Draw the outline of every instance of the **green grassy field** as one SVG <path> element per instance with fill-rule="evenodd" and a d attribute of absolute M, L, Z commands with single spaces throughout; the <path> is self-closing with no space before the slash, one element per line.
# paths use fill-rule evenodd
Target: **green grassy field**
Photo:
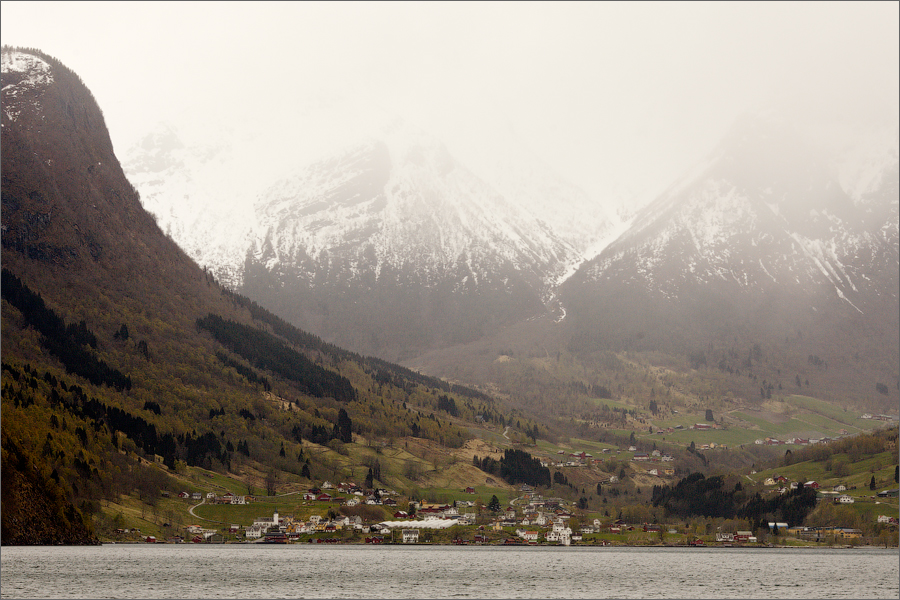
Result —
<path fill-rule="evenodd" d="M 784 401 L 789 404 L 829 418 L 833 420 L 861 431 L 865 431 L 873 429 L 879 423 L 869 420 L 861 419 L 859 414 L 848 410 L 845 410 L 831 403 L 811 397 L 798 395 L 786 396 Z"/>

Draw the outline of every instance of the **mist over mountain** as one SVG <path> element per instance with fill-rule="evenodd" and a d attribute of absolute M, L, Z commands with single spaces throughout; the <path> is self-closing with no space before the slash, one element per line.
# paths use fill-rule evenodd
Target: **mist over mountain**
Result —
<path fill-rule="evenodd" d="M 543 313 L 562 315 L 555 297 L 556 283 L 582 261 L 586 250 L 614 231 L 618 221 L 613 211 L 554 174 L 509 136 L 492 149 L 466 153 L 462 162 L 439 139 L 394 117 L 357 136 L 357 140 L 308 164 L 292 165 L 283 159 L 277 178 L 275 168 L 244 174 L 257 186 L 228 187 L 229 171 L 244 173 L 245 166 L 228 144 L 187 147 L 170 127 L 163 125 L 131 150 L 125 167 L 140 189 L 147 207 L 176 241 L 225 283 L 253 297 L 291 321 L 331 340 L 360 351 L 394 359 L 408 358 L 428 349 L 476 340 L 502 327 Z M 224 179 L 213 183 L 218 172 Z"/>
<path fill-rule="evenodd" d="M 571 348 L 580 351 L 638 349 L 693 355 L 695 364 L 722 365 L 722 354 L 738 352 L 735 347 L 768 344 L 785 372 L 807 367 L 810 357 L 830 356 L 828 381 L 846 376 L 837 393 L 878 401 L 871 380 L 895 381 L 897 348 L 898 192 L 896 119 L 804 118 L 775 106 L 745 114 L 702 162 L 626 221 L 620 216 L 622 197 L 598 202 L 547 169 L 512 135 L 496 137 L 494 145 L 442 141 L 395 118 L 381 115 L 375 127 L 340 130 L 344 143 L 312 161 L 283 161 L 241 188 L 205 185 L 235 160 L 236 151 L 225 142 L 187 148 L 171 128 L 161 129 L 132 150 L 127 166 L 150 208 L 177 241 L 228 285 L 256 299 L 285 318 L 328 339 L 360 351 L 400 360 L 493 337 L 509 327 L 537 318 L 558 321 Z"/>
<path fill-rule="evenodd" d="M 739 120 L 706 161 L 638 214 L 632 227 L 565 283 L 562 292 L 576 347 L 654 349 L 692 354 L 694 366 L 722 364 L 726 354 L 761 344 L 777 357 L 782 380 L 820 359 L 828 364 L 828 376 L 823 372 L 818 393 L 876 399 L 875 379 L 896 380 L 898 325 L 898 182 L 896 121 L 867 132 L 835 151 L 817 144 L 805 132 L 775 112 L 750 114 Z"/>

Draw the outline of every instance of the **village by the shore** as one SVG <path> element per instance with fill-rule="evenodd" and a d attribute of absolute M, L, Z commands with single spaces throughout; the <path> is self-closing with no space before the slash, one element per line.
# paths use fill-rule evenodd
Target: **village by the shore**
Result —
<path fill-rule="evenodd" d="M 755 531 L 717 527 L 714 531 L 683 523 L 632 523 L 613 517 L 587 519 L 570 503 L 560 498 L 544 497 L 526 484 L 517 489 L 520 495 L 503 508 L 494 497 L 489 505 L 477 500 L 457 500 L 452 503 L 404 502 L 395 491 L 384 488 L 365 490 L 352 483 L 331 484 L 327 481 L 302 493 L 302 502 L 313 507 L 307 519 L 277 513 L 260 515 L 248 526 L 231 523 L 218 527 L 201 524 L 186 525 L 184 531 L 163 539 L 143 534 L 137 529 L 116 529 L 114 538 L 104 543 L 235 543 L 404 544 L 614 546 L 709 546 L 713 547 L 848 546 L 873 545 L 859 529 L 839 526 L 798 526 L 783 522 L 769 522 L 768 527 Z M 854 499 L 837 486 L 830 490 L 820 490 L 816 481 L 795 482 L 776 476 L 764 482 L 773 488 L 770 493 L 784 493 L 801 485 L 816 489 L 821 502 L 852 503 Z M 211 492 L 182 492 L 178 495 L 186 501 L 213 504 L 243 505 L 270 501 L 274 498 Z M 341 514 L 342 507 L 351 509 L 362 505 L 379 506 L 393 511 L 392 519 L 370 523 L 358 514 Z M 877 515 L 877 522 L 890 532 L 897 532 L 898 520 L 895 508 L 885 503 L 885 514 Z M 877 498 L 897 498 L 898 489 L 879 491 Z M 475 488 L 466 488 L 463 492 L 475 495 Z"/>

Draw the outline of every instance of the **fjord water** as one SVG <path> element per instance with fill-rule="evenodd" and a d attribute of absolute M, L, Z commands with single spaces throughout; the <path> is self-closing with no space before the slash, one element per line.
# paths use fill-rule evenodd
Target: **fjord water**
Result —
<path fill-rule="evenodd" d="M 612 548 L 564 547 L 333 546 L 195 545 L 106 545 L 98 547 L 4 547 L 0 560 L 0 598 L 492 598 L 897 598 L 900 591 L 897 549 Z"/>

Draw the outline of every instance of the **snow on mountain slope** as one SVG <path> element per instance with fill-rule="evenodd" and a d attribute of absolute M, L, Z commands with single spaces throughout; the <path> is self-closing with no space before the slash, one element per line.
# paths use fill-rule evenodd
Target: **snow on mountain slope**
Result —
<path fill-rule="evenodd" d="M 807 294 L 824 286 L 854 310 L 862 311 L 864 291 L 879 293 L 873 274 L 897 265 L 896 248 L 885 247 L 882 229 L 897 231 L 896 215 L 874 228 L 866 226 L 864 214 L 855 204 L 869 202 L 882 207 L 896 203 L 896 193 L 871 200 L 872 190 L 896 185 L 896 152 L 879 152 L 877 162 L 863 160 L 844 168 L 845 182 L 855 182 L 856 201 L 841 189 L 835 170 L 826 166 L 824 157 L 786 124 L 758 116 L 743 120 L 706 163 L 636 216 L 635 225 L 585 268 L 582 279 L 597 282 L 614 280 L 630 283 L 667 298 L 677 298 L 687 288 L 714 284 L 755 292 L 777 286 Z"/>
<path fill-rule="evenodd" d="M 500 169 L 482 165 L 474 155 L 462 160 L 434 137 L 386 113 L 375 111 L 348 125 L 315 134 L 331 145 L 286 144 L 282 136 L 305 140 L 304 126 L 324 128 L 310 113 L 303 123 L 268 129 L 259 124 L 199 135 L 204 127 L 191 134 L 163 125 L 130 151 L 125 165 L 147 208 L 177 243 L 230 287 L 260 294 L 299 324 L 325 336 L 344 325 L 318 328 L 308 320 L 325 320 L 321 306 L 335 303 L 336 290 L 346 288 L 351 295 L 378 287 L 388 299 L 388 289 L 423 287 L 431 299 L 409 309 L 439 326 L 443 303 L 453 296 L 457 313 L 466 310 L 460 305 L 490 296 L 503 317 L 478 316 L 482 322 L 503 322 L 547 311 L 560 313 L 555 291 L 560 279 L 584 258 L 582 251 L 613 231 L 607 211 L 574 186 L 568 185 L 525 153 L 515 154 L 508 143 Z M 311 289 L 319 289 L 321 307 L 299 309 L 291 299 Z M 336 122 L 340 110 L 325 121 Z M 346 346 L 362 347 L 345 339 Z"/>
<path fill-rule="evenodd" d="M 497 260 L 543 264 L 544 296 L 561 275 L 583 260 L 582 251 L 608 237 L 616 220 L 603 205 L 552 173 L 513 139 L 496 139 L 461 159 L 434 140 L 384 112 L 373 111 L 339 127 L 341 107 L 324 116 L 314 111 L 278 128 L 264 122 L 225 129 L 195 125 L 193 132 L 178 131 L 164 123 L 129 150 L 124 167 L 141 194 L 146 208 L 156 216 L 164 229 L 201 264 L 209 266 L 227 285 L 241 286 L 243 262 L 249 247 L 253 257 L 261 253 L 256 237 L 277 234 L 279 246 L 290 253 L 300 248 L 315 261 L 324 250 L 343 248 L 371 219 L 394 221 L 373 243 L 380 263 L 402 264 L 411 260 L 428 271 L 447 269 L 465 252 L 469 262 L 495 254 Z M 390 205 L 385 211 L 358 213 L 341 198 L 340 180 L 354 180 L 355 154 L 374 152 L 370 159 L 382 161 L 380 169 L 395 171 L 386 191 L 366 190 Z M 313 148 L 306 140 L 311 134 L 332 143 Z M 384 145 L 383 157 L 369 147 L 376 143 Z M 305 141 L 292 146 L 284 142 L 284 136 Z M 286 218 L 294 219 L 290 225 L 273 223 Z M 293 212 L 280 214 L 291 203 Z M 435 163 L 426 170 L 423 160 Z M 446 167 L 454 176 L 439 172 Z M 332 208 L 337 213 L 323 217 Z"/>
<path fill-rule="evenodd" d="M 317 262 L 325 252 L 348 262 L 352 269 L 371 268 L 376 276 L 385 264 L 395 268 L 411 264 L 426 285 L 463 263 L 471 270 L 474 278 L 491 264 L 508 263 L 541 279 L 564 263 L 572 249 L 557 238 L 551 228 L 484 183 L 456 161 L 439 142 L 399 126 L 382 139 L 368 141 L 335 158 L 315 164 L 298 175 L 279 182 L 261 194 L 256 206 L 258 221 L 254 235 L 254 255 L 271 267 L 279 263 L 289 263 L 300 253 Z"/>
<path fill-rule="evenodd" d="M 474 338 L 489 328 L 555 310 L 554 284 L 578 252 L 517 201 L 498 192 L 454 158 L 438 140 L 396 121 L 387 131 L 279 181 L 259 195 L 245 270 L 244 291 L 279 307 L 279 311 L 323 336 L 358 349 L 394 356 L 391 339 L 404 329 L 403 345 L 407 350 Z"/>
<path fill-rule="evenodd" d="M 0 61 L 0 69 L 3 75 L 2 101 L 4 114 L 9 121 L 15 121 L 23 109 L 20 99 L 27 95 L 31 98 L 28 102 L 34 102 L 36 111 L 40 109 L 40 101 L 34 98 L 35 94 L 39 95 L 41 90 L 54 81 L 50 65 L 40 58 L 29 53 L 4 49 Z"/>

